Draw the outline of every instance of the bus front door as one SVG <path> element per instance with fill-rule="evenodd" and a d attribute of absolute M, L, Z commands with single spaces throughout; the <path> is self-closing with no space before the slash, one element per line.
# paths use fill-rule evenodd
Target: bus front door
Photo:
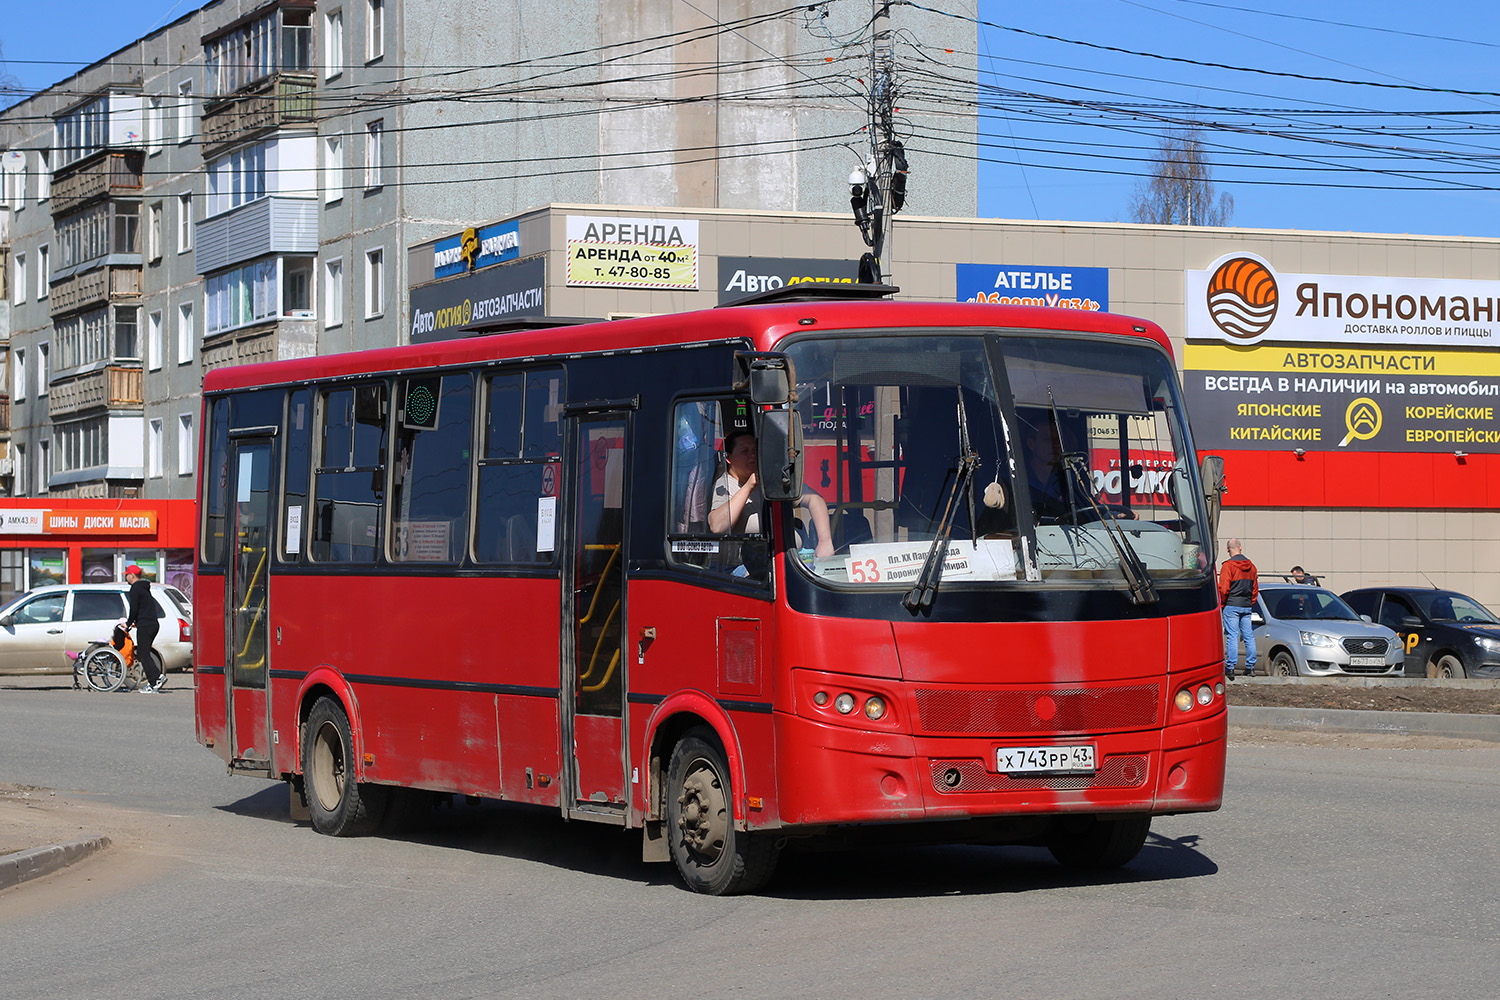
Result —
<path fill-rule="evenodd" d="M 571 760 L 565 774 L 564 802 L 570 815 L 625 823 L 628 750 L 625 741 L 625 680 L 629 665 L 625 652 L 626 553 L 624 549 L 630 492 L 627 480 L 629 415 L 623 411 L 586 411 L 568 414 L 571 475 L 566 477 L 568 505 L 565 515 L 562 627 L 561 726 L 565 760 Z"/>
<path fill-rule="evenodd" d="M 231 442 L 234 496 L 232 534 L 234 541 L 233 555 L 226 581 L 229 626 L 226 630 L 228 675 L 228 723 L 232 768 L 247 771 L 271 771 L 270 709 L 268 693 L 268 656 L 267 627 L 269 586 L 271 505 L 275 439 L 268 436 L 232 436 Z"/>

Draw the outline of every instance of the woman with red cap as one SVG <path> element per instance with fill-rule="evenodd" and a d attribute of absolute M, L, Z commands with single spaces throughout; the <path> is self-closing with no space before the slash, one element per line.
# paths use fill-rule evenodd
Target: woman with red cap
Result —
<path fill-rule="evenodd" d="M 126 568 L 125 577 L 129 585 L 128 596 L 129 609 L 126 627 L 136 629 L 135 655 L 146 673 L 146 684 L 139 689 L 141 693 L 155 693 L 161 686 L 162 673 L 158 670 L 153 645 L 159 630 L 158 620 L 160 611 L 139 566 L 132 564 Z"/>

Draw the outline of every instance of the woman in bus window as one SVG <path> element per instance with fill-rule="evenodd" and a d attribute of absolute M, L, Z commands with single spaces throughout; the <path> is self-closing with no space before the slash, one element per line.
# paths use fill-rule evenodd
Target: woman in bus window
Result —
<path fill-rule="evenodd" d="M 713 490 L 713 505 L 708 518 L 710 530 L 717 533 L 758 533 L 762 530 L 761 515 L 765 502 L 757 478 L 757 448 L 755 438 L 749 430 L 740 429 L 729 433 L 724 444 L 727 471 L 715 484 Z M 809 512 L 817 539 L 815 554 L 819 558 L 832 556 L 834 551 L 828 508 L 823 498 L 815 492 L 803 492 L 799 505 Z"/>

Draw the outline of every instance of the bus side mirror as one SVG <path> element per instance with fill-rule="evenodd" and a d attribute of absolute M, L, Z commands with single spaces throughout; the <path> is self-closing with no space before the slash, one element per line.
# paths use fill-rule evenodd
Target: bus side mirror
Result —
<path fill-rule="evenodd" d="M 735 386 L 736 392 L 748 394 L 753 404 L 768 406 L 784 406 L 793 400 L 792 386 L 793 382 L 792 363 L 784 354 L 772 353 L 738 352 L 735 357 L 737 371 Z"/>
<path fill-rule="evenodd" d="M 1202 458 L 1200 466 L 1200 476 L 1211 532 L 1216 536 L 1218 527 L 1223 494 L 1227 489 L 1224 482 L 1224 462 L 1222 456 L 1208 455 Z"/>
<path fill-rule="evenodd" d="M 802 460 L 802 430 L 800 417 L 794 409 L 784 408 L 757 412 L 758 479 L 765 499 L 772 501 L 800 500 L 803 489 Z"/>

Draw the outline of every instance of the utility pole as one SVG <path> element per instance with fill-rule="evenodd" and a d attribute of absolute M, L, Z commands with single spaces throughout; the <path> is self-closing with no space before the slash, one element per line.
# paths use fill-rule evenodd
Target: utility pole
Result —
<path fill-rule="evenodd" d="M 872 0 L 871 85 L 868 110 L 868 130 L 871 151 L 866 163 L 850 174 L 851 202 L 856 222 L 870 251 L 861 258 L 860 282 L 889 283 L 888 263 L 891 255 L 891 219 L 905 204 L 907 165 L 903 144 L 894 136 L 897 94 L 895 63 L 889 16 L 890 6 L 901 0 Z"/>

